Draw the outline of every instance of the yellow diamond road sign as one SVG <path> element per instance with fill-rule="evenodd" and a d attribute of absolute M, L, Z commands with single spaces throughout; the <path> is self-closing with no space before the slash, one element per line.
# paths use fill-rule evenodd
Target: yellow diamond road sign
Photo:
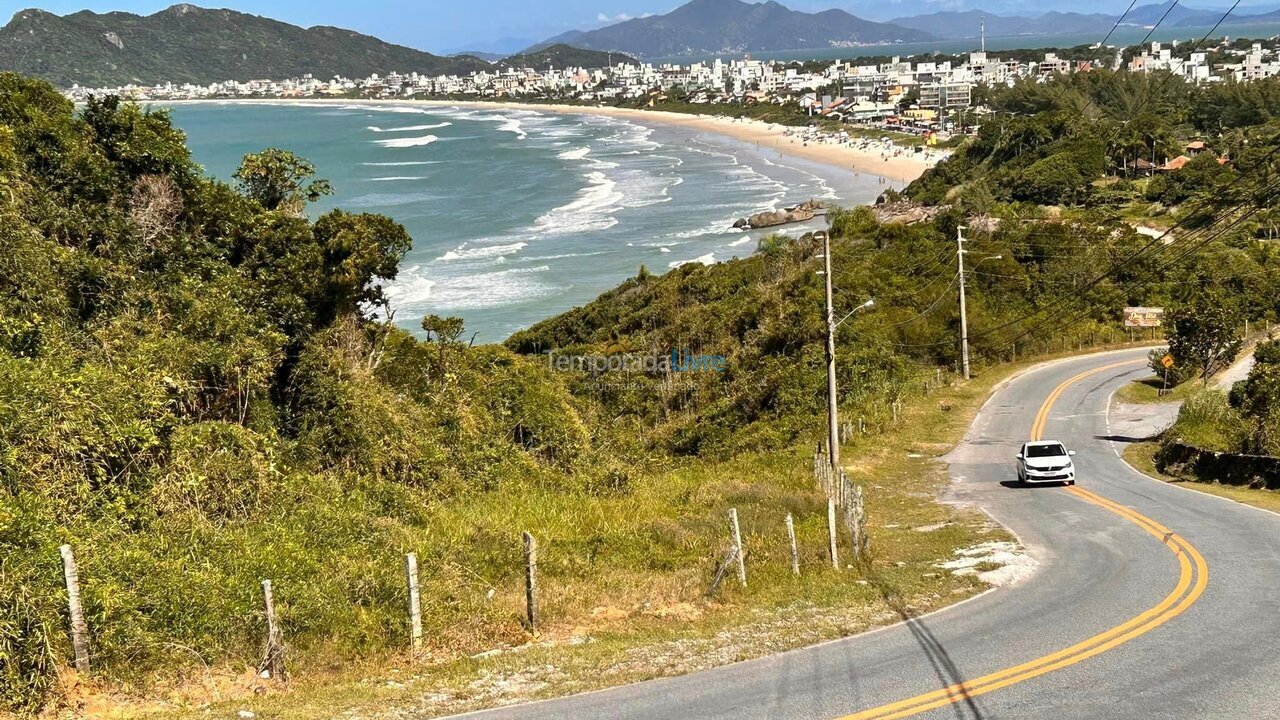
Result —
<path fill-rule="evenodd" d="M 1167 369 L 1172 368 L 1175 363 L 1174 358 L 1170 355 L 1165 355 L 1161 360 L 1161 364 Z"/>

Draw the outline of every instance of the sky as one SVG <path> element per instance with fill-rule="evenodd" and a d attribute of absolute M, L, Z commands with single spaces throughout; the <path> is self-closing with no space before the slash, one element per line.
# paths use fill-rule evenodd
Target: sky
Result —
<path fill-rule="evenodd" d="M 417 0 L 248 0 L 198 0 L 192 3 L 206 7 L 226 7 L 304 26 L 333 25 L 373 35 L 388 41 L 437 53 L 469 49 L 508 53 L 509 49 L 488 47 L 502 38 L 539 41 L 572 29 L 588 29 L 642 15 L 667 13 L 682 0 Z M 939 10 L 979 9 L 1006 14 L 1036 15 L 1051 10 L 1067 10 L 1120 13 L 1130 4 L 1126 0 L 964 0 L 780 0 L 789 7 L 810 12 L 837 7 L 873 21 Z M 60 15 L 88 8 L 96 12 L 119 11 L 149 14 L 174 4 L 174 0 L 0 0 L 0 14 L 6 19 L 25 7 L 37 7 Z M 1226 0 L 1193 0 L 1187 5 L 1206 8 L 1230 5 Z M 1275 0 L 1243 0 L 1242 5 L 1274 4 Z M 1138 0 L 1139 5 L 1155 3 L 1159 0 Z"/>

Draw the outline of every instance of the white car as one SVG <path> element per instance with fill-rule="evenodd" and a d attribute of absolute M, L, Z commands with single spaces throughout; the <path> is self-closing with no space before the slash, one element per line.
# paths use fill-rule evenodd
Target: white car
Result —
<path fill-rule="evenodd" d="M 1062 443 L 1057 441 L 1032 441 L 1024 444 L 1017 455 L 1017 477 L 1021 483 L 1036 483 L 1059 482 L 1069 485 L 1075 485 L 1074 451 L 1068 451 Z"/>

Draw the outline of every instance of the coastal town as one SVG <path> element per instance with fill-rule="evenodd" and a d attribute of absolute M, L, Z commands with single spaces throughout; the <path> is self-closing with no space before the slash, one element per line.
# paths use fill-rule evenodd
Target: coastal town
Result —
<path fill-rule="evenodd" d="M 428 76 L 414 72 L 391 71 L 362 78 L 304 76 L 296 78 L 217 82 L 206 85 L 164 83 L 159 85 L 104 88 L 71 87 L 65 95 L 79 102 L 93 95 L 112 93 L 139 100 L 183 100 L 237 98 L 375 98 L 388 99 L 437 98 L 604 103 L 664 99 L 663 94 L 676 90 L 690 104 L 755 103 L 798 103 L 807 113 L 852 122 L 881 122 L 902 114 L 916 121 L 933 121 L 950 113 L 981 109 L 974 92 L 980 86 L 1010 85 L 1027 80 L 1043 82 L 1054 75 L 1097 71 L 1168 72 L 1197 84 L 1233 81 L 1247 82 L 1280 75 L 1280 41 L 1273 39 L 1248 43 L 1223 41 L 1210 48 L 1191 43 L 1153 43 L 1136 48 L 1092 46 L 1084 59 L 1070 59 L 1050 50 L 1031 60 L 1007 59 L 982 50 L 939 61 L 895 56 L 882 63 L 861 64 L 855 59 L 819 64 L 745 58 L 691 63 L 687 65 L 643 63 L 630 60 L 596 68 L 570 67 L 562 69 L 502 66 L 465 75 Z"/>

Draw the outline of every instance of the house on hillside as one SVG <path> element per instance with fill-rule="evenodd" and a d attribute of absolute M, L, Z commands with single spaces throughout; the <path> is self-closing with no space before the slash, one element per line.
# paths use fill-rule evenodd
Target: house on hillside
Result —
<path fill-rule="evenodd" d="M 1142 158 L 1139 158 L 1128 164 L 1126 168 L 1136 177 L 1150 177 L 1157 168 L 1154 164 Z"/>

